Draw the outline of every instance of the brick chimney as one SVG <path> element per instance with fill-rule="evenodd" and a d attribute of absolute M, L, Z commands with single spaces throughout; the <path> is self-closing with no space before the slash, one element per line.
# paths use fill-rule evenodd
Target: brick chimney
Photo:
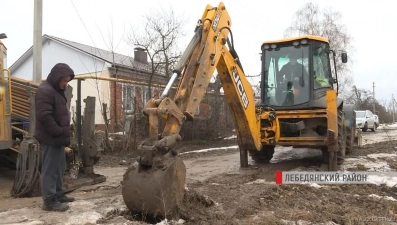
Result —
<path fill-rule="evenodd" d="M 134 61 L 136 62 L 145 63 L 143 64 L 148 64 L 147 55 L 146 51 L 143 48 L 137 47 L 135 48 L 134 49 Z"/>

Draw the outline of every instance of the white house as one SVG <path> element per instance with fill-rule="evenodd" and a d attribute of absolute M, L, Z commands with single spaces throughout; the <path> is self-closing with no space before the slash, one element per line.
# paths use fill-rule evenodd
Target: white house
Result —
<path fill-rule="evenodd" d="M 134 58 L 109 51 L 48 35 L 43 35 L 42 40 L 42 80 L 46 79 L 52 67 L 57 63 L 62 62 L 67 64 L 74 70 L 76 77 L 83 75 L 87 75 L 96 78 L 112 78 L 132 80 L 143 82 L 148 82 L 151 72 L 148 62 L 146 52 L 141 49 L 135 49 L 134 54 Z M 84 99 L 88 96 L 96 97 L 96 106 L 95 123 L 99 125 L 105 123 L 102 114 L 102 103 L 106 103 L 109 109 L 108 118 L 115 121 L 121 121 L 123 116 L 123 110 L 133 110 L 133 100 L 140 101 L 139 106 L 141 107 L 147 101 L 148 91 L 147 86 L 143 85 L 131 84 L 99 79 L 85 79 L 81 84 L 81 98 Z M 12 76 L 32 81 L 33 75 L 33 47 L 31 47 L 9 68 L 11 72 Z M 75 110 L 77 95 L 77 80 L 75 79 L 69 83 L 73 88 L 72 110 Z M 163 75 L 156 74 L 153 79 L 156 84 L 164 84 L 168 81 Z M 81 106 L 84 107 L 83 101 Z"/>

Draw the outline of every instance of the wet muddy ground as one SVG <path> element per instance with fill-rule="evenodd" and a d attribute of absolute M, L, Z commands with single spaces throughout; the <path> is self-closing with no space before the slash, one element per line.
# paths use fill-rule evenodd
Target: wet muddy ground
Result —
<path fill-rule="evenodd" d="M 270 163 L 257 165 L 250 161 L 250 167 L 242 170 L 239 165 L 239 154 L 235 138 L 208 143 L 187 143 L 178 150 L 182 152 L 188 152 L 192 150 L 202 150 L 194 153 L 181 154 L 187 169 L 187 192 L 185 202 L 173 220 L 157 221 L 132 215 L 126 208 L 122 199 L 120 182 L 128 164 L 131 160 L 127 153 L 104 155 L 94 171 L 107 177 L 106 182 L 81 188 L 70 194 L 78 199 L 70 204 L 71 208 L 66 212 L 45 212 L 40 209 L 41 197 L 16 199 L 9 196 L 9 189 L 12 185 L 12 171 L 5 169 L 1 170 L 0 187 L 0 224 L 168 224 L 360 224 L 397 224 L 397 188 L 394 183 L 383 184 L 335 185 L 302 184 L 298 185 L 275 185 L 275 171 L 305 170 L 318 171 L 326 167 L 321 161 L 321 151 L 313 149 L 295 149 L 288 147 L 277 147 L 274 157 Z M 353 150 L 339 169 L 353 171 L 395 171 L 397 167 L 397 140 L 397 130 L 379 130 L 374 133 L 370 132 L 363 133 L 364 146 Z"/>

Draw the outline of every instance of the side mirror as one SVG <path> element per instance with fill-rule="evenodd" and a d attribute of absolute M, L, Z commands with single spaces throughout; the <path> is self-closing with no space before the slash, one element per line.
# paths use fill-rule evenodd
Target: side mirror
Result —
<path fill-rule="evenodd" d="M 347 59 L 348 61 L 347 57 L 348 59 L 347 54 L 346 52 L 342 52 L 341 59 L 342 57 L 342 63 L 347 63 Z"/>

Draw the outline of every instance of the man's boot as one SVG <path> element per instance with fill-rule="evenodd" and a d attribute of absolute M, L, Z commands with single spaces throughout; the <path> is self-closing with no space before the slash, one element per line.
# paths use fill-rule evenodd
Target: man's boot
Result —
<path fill-rule="evenodd" d="M 44 201 L 42 206 L 42 210 L 49 211 L 65 211 L 69 209 L 69 206 L 67 204 L 63 203 L 62 203 L 58 201 L 54 198 L 52 199 L 51 199 Z"/>
<path fill-rule="evenodd" d="M 57 198 L 58 201 L 62 203 L 69 202 L 73 202 L 75 199 L 72 197 L 68 196 L 64 194 L 58 197 Z"/>

